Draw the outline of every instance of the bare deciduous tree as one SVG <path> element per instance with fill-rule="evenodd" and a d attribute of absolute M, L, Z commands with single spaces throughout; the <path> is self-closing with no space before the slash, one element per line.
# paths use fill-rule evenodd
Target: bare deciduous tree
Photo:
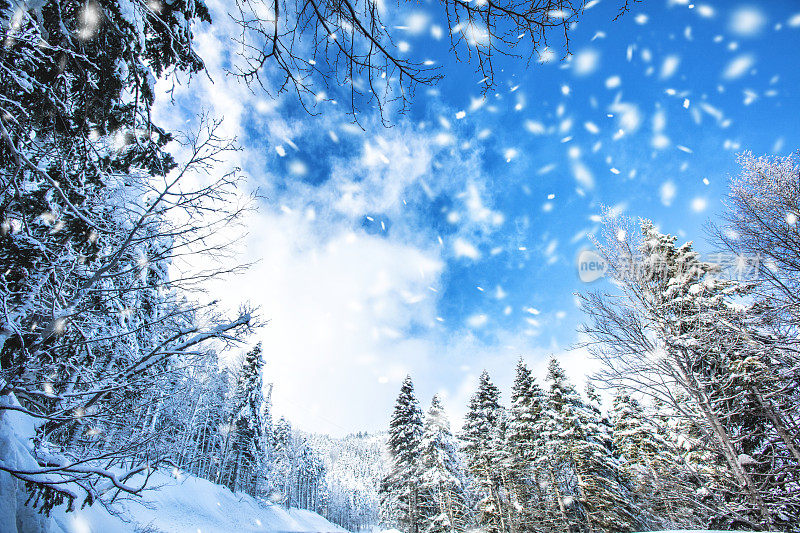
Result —
<path fill-rule="evenodd" d="M 371 0 L 237 0 L 235 19 L 241 30 L 236 40 L 241 61 L 233 67 L 233 73 L 274 93 L 290 90 L 296 93 L 307 110 L 313 110 L 314 102 L 325 97 L 325 91 L 345 86 L 350 92 L 350 112 L 354 117 L 364 105 L 377 105 L 383 118 L 384 106 L 395 101 L 401 111 L 405 109 L 416 86 L 433 84 L 442 78 L 442 71 L 431 62 L 408 59 L 395 43 L 394 34 L 384 20 L 392 18 L 388 5 Z M 529 61 L 539 54 L 558 53 L 548 48 L 553 44 L 564 53 L 568 51 L 570 26 L 578 19 L 586 0 L 442 0 L 441 15 L 447 23 L 452 51 L 458 59 L 474 60 L 486 92 L 496 84 L 494 61 L 496 55 L 509 55 Z"/>

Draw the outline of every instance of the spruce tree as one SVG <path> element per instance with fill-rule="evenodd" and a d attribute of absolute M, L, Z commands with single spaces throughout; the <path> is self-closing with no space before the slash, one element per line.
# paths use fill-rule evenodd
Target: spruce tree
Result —
<path fill-rule="evenodd" d="M 674 236 L 660 233 L 650 221 L 641 221 L 639 234 L 627 231 L 631 223 L 610 218 L 606 227 L 606 244 L 597 243 L 622 294 L 618 299 L 594 293 L 583 297 L 584 309 L 592 316 L 592 323 L 585 327 L 593 354 L 607 365 L 602 378 L 612 386 L 629 386 L 669 404 L 674 416 L 682 419 L 683 430 L 704 449 L 708 457 L 702 461 L 711 467 L 716 505 L 720 503 L 720 513 L 712 525 L 720 527 L 747 527 L 751 529 L 788 527 L 800 517 L 795 495 L 800 468 L 800 450 L 791 402 L 786 404 L 786 391 L 793 389 L 794 370 L 784 366 L 787 360 L 775 335 L 768 329 L 775 316 L 758 304 L 753 282 L 742 282 L 724 274 L 722 266 L 701 260 L 690 241 L 678 246 Z M 758 173 L 758 180 L 767 179 L 766 174 Z"/>
<path fill-rule="evenodd" d="M 642 524 L 641 511 L 634 500 L 629 481 L 620 467 L 618 458 L 613 454 L 612 439 L 612 427 L 607 417 L 602 414 L 600 398 L 591 382 L 586 386 L 586 401 L 580 407 L 582 411 L 577 420 L 580 424 L 575 445 L 574 459 L 579 482 L 580 501 L 584 507 L 590 529 L 597 529 L 610 532 L 635 531 Z"/>
<path fill-rule="evenodd" d="M 230 417 L 230 430 L 228 448 L 228 474 L 225 479 L 231 491 L 243 490 L 256 496 L 257 481 L 263 477 L 264 460 L 267 452 L 268 434 L 268 417 L 267 406 L 264 396 L 262 370 L 263 364 L 261 343 L 247 353 L 239 373 L 232 400 L 233 407 Z"/>
<path fill-rule="evenodd" d="M 658 232 L 651 222 L 643 222 L 641 251 L 651 268 L 648 272 L 657 290 L 651 290 L 652 311 L 660 317 L 659 336 L 665 351 L 677 360 L 678 380 L 690 402 L 689 406 L 680 406 L 685 414 L 694 410 L 694 426 L 709 437 L 710 442 L 727 463 L 728 480 L 720 480 L 719 488 L 725 492 L 724 500 L 732 503 L 728 516 L 719 518 L 718 527 L 749 523 L 770 526 L 792 522 L 797 509 L 785 474 L 797 481 L 800 456 L 797 439 L 785 431 L 784 415 L 779 406 L 769 399 L 775 383 L 781 383 L 781 377 L 767 369 L 780 365 L 774 358 L 770 337 L 758 328 L 758 310 L 747 299 L 752 289 L 752 284 L 722 277 L 719 265 L 702 261 L 690 242 L 676 247 L 676 237 Z M 777 475 L 772 465 L 781 462 L 784 473 Z"/>
<path fill-rule="evenodd" d="M 270 481 L 270 499 L 276 503 L 282 503 L 288 508 L 291 501 L 291 481 L 293 477 L 295 468 L 295 462 L 293 440 L 293 433 L 291 424 L 282 416 L 275 425 L 272 445 L 274 449 L 272 454 L 273 460 Z"/>
<path fill-rule="evenodd" d="M 646 412 L 640 403 L 625 392 L 618 391 L 614 398 L 611 415 L 613 426 L 613 449 L 620 462 L 620 467 L 629 481 L 638 503 L 647 514 L 646 518 L 652 526 L 667 529 L 678 527 L 702 527 L 705 523 L 702 517 L 707 514 L 697 494 L 697 476 L 688 468 L 675 443 L 671 442 L 666 427 L 666 421 L 658 422 L 651 413 Z"/>
<path fill-rule="evenodd" d="M 470 498 L 468 493 L 467 478 L 462 466 L 462 460 L 455 440 L 450 429 L 450 424 L 438 395 L 434 395 L 425 419 L 421 452 L 420 492 L 421 531 L 427 533 L 441 533 L 466 530 L 470 520 Z"/>
<path fill-rule="evenodd" d="M 544 478 L 541 487 L 545 501 L 543 507 L 546 511 L 542 526 L 552 531 L 569 532 L 578 530 L 583 522 L 582 508 L 576 502 L 578 485 L 570 455 L 570 439 L 569 428 L 575 428 L 575 408 L 580 402 L 577 392 L 567 380 L 565 373 L 555 359 L 551 359 L 548 365 L 547 379 L 549 383 L 541 428 L 542 446 L 536 451 L 535 468 Z"/>
<path fill-rule="evenodd" d="M 534 466 L 536 455 L 542 445 L 541 436 L 541 427 L 544 397 L 541 389 L 536 382 L 531 372 L 521 359 L 517 363 L 515 380 L 512 387 L 510 415 L 508 422 L 506 441 L 510 458 L 510 496 L 514 511 L 514 531 L 530 531 L 536 528 L 541 512 L 539 484 L 544 480 Z"/>
<path fill-rule="evenodd" d="M 382 522 L 391 527 L 397 526 L 403 531 L 410 533 L 420 533 L 421 515 L 419 507 L 420 490 L 421 445 L 423 429 L 422 413 L 415 395 L 411 376 L 406 376 L 395 405 L 389 428 L 388 450 L 391 462 L 390 471 L 380 483 Z"/>
<path fill-rule="evenodd" d="M 507 490 L 504 484 L 504 478 L 508 470 L 508 464 L 503 441 L 503 409 L 499 403 L 500 391 L 492 382 L 488 373 L 484 370 L 479 379 L 478 391 L 471 398 L 468 412 L 466 415 L 461 438 L 464 443 L 463 450 L 467 459 L 467 467 L 474 478 L 481 497 L 477 505 L 478 522 L 488 533 L 505 532 L 509 526 L 509 511 L 507 497 Z"/>
<path fill-rule="evenodd" d="M 548 528 L 559 531 L 632 531 L 637 524 L 637 513 L 631 495 L 612 452 L 609 426 L 600 413 L 596 394 L 590 389 L 588 403 L 584 401 L 569 380 L 555 358 L 549 362 L 547 378 L 550 384 L 543 428 L 544 448 L 537 458 L 538 466 L 550 476 Z"/>

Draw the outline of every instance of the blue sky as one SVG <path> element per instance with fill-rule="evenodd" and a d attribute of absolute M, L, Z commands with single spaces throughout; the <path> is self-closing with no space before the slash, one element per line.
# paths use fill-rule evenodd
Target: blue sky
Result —
<path fill-rule="evenodd" d="M 462 414 L 480 371 L 486 367 L 507 392 L 516 359 L 522 355 L 541 376 L 546 358 L 556 354 L 577 381 L 594 367 L 582 351 L 568 351 L 582 317 L 572 293 L 589 288 L 578 280 L 575 263 L 604 206 L 630 216 L 651 218 L 664 230 L 707 249 L 702 226 L 719 211 L 739 152 L 787 154 L 799 147 L 800 85 L 800 6 L 790 1 L 688 3 L 680 0 L 648 0 L 614 23 L 617 2 L 602 0 L 585 12 L 571 35 L 571 56 L 562 61 L 558 50 L 551 61 L 496 60 L 496 87 L 484 94 L 475 66 L 453 60 L 435 2 L 414 3 L 400 9 L 391 3 L 384 14 L 406 56 L 439 64 L 447 77 L 434 88 L 419 87 L 408 113 L 391 117 L 394 126 L 386 129 L 370 111 L 360 115 L 362 129 L 351 123 L 342 95 L 326 94 L 315 118 L 302 112 L 290 94 L 275 99 L 247 89 L 225 73 L 232 28 L 221 13 L 225 3 L 210 2 L 218 23 L 198 30 L 198 45 L 214 81 L 198 78 L 179 88 L 175 105 L 162 97 L 158 113 L 167 124 L 182 125 L 200 105 L 225 118 L 226 133 L 237 136 L 244 149 L 224 164 L 240 166 L 265 198 L 249 222 L 244 258 L 260 261 L 248 274 L 211 288 L 228 306 L 249 299 L 271 323 L 258 335 L 267 352 L 267 378 L 275 383 L 275 410 L 306 430 L 338 433 L 384 428 L 401 380 L 409 372 L 416 380 L 423 405 L 438 391 L 456 419 Z"/>

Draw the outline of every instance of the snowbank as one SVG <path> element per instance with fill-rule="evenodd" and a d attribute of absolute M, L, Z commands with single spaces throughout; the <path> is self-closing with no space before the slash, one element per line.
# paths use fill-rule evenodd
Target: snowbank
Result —
<path fill-rule="evenodd" d="M 232 493 L 229 489 L 202 479 L 183 475 L 176 471 L 171 474 L 159 472 L 151 476 L 150 488 L 135 498 L 129 498 L 116 504 L 113 514 L 99 505 L 68 513 L 62 508 L 53 509 L 50 519 L 25 506 L 26 495 L 23 484 L 5 472 L 0 471 L 0 533 L 141 533 L 219 533 L 242 532 L 287 533 L 346 533 L 344 529 L 331 523 L 313 512 L 260 503 L 248 495 Z M 35 468 L 37 465 L 31 453 L 30 437 L 34 434 L 34 426 L 29 417 L 18 412 L 0 409 L 0 465 L 19 468 Z M 0 396 L 0 404 L 18 405 L 14 396 Z"/>
<path fill-rule="evenodd" d="M 178 475 L 174 477 L 161 473 L 151 476 L 152 484 L 160 488 L 145 491 L 140 498 L 123 502 L 120 506 L 122 513 L 120 517 L 112 516 L 99 506 L 69 513 L 57 512 L 52 514 L 55 524 L 54 533 L 129 532 L 142 531 L 149 527 L 153 532 L 186 533 L 270 532 L 293 533 L 341 533 L 346 531 L 312 512 L 296 509 L 288 509 L 275 505 L 264 505 L 247 495 L 233 493 L 226 488 L 198 478 Z"/>

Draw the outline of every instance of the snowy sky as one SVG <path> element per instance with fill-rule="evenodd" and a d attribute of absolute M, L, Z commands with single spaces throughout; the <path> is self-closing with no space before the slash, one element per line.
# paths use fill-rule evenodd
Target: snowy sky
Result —
<path fill-rule="evenodd" d="M 211 74 L 176 88 L 174 104 L 162 94 L 158 113 L 161 123 L 181 128 L 202 107 L 225 119 L 224 127 L 245 148 L 226 164 L 240 165 L 264 197 L 249 223 L 245 258 L 260 262 L 247 274 L 211 288 L 228 306 L 249 299 L 270 322 L 261 332 L 276 411 L 304 430 L 337 433 L 385 428 L 400 383 L 408 372 L 414 377 L 423 406 L 439 391 L 454 419 L 461 416 L 481 370 L 486 367 L 507 396 L 516 359 L 522 355 L 542 376 L 546 358 L 555 353 L 576 380 L 594 367 L 581 351 L 568 351 L 582 317 L 572 293 L 588 288 L 577 279 L 576 256 L 586 249 L 603 205 L 631 216 L 649 216 L 664 230 L 704 245 L 703 224 L 718 211 L 738 152 L 787 154 L 800 147 L 800 61 L 800 7 L 795 0 L 689 2 L 685 0 L 646 0 L 615 23 L 617 1 L 593 0 L 572 35 L 572 55 L 568 60 L 529 64 L 508 59 L 496 63 L 497 87 L 484 98 L 474 66 L 457 63 L 449 56 L 436 1 L 416 2 L 387 14 L 406 56 L 441 64 L 447 77 L 433 89 L 419 88 L 412 109 L 387 129 L 366 112 L 361 118 L 365 132 L 352 124 L 333 94 L 318 104 L 319 117 L 304 114 L 290 94 L 273 100 L 225 75 L 233 28 L 223 13 L 226 1 L 210 1 L 216 24 L 197 29 L 198 46 Z"/>

